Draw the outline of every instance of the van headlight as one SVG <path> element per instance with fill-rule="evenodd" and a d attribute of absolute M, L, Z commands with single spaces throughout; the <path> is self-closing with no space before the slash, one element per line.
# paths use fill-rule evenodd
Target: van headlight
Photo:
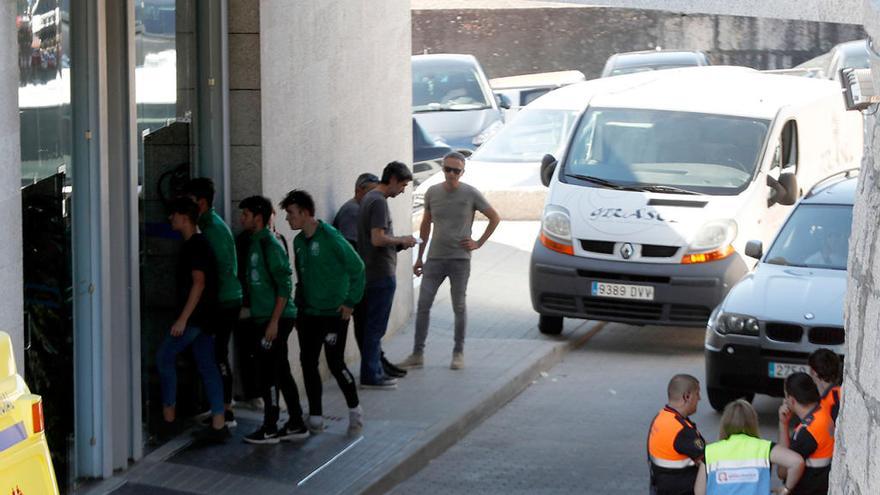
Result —
<path fill-rule="evenodd" d="M 479 134 L 473 138 L 472 143 L 475 146 L 480 146 L 483 144 L 496 134 L 500 130 L 503 125 L 501 121 L 495 121 L 487 127 Z"/>
<path fill-rule="evenodd" d="M 704 224 L 690 243 L 689 248 L 689 252 L 696 252 L 709 251 L 729 245 L 733 242 L 737 235 L 738 230 L 736 222 L 732 220 L 716 220 Z"/>
<path fill-rule="evenodd" d="M 704 263 L 724 259 L 735 252 L 732 244 L 738 233 L 736 221 L 728 220 L 714 220 L 703 225 L 691 241 L 688 247 L 688 253 L 682 258 L 681 263 L 686 264 Z"/>
<path fill-rule="evenodd" d="M 724 335 L 729 334 L 733 334 L 753 336 L 758 336 L 760 331 L 760 326 L 759 321 L 755 318 L 750 316 L 732 313 L 727 313 L 721 312 L 718 316 L 715 322 L 714 329 L 720 334 Z"/>
<path fill-rule="evenodd" d="M 557 252 L 570 255 L 574 255 L 572 240 L 570 216 L 568 210 L 560 206 L 553 205 L 549 205 L 545 208 L 542 220 L 542 229 L 540 237 L 541 243 L 547 248 Z"/>

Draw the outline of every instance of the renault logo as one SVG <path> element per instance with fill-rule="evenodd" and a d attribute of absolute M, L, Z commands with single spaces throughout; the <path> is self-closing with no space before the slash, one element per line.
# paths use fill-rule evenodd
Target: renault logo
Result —
<path fill-rule="evenodd" d="M 628 260 L 633 256 L 634 252 L 634 246 L 630 243 L 624 243 L 620 249 L 620 253 L 623 259 Z"/>

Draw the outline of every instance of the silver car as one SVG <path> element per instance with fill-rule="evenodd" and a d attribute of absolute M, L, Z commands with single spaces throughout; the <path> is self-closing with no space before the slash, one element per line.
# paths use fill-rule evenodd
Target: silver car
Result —
<path fill-rule="evenodd" d="M 741 397 L 751 400 L 756 393 L 782 397 L 784 378 L 795 371 L 807 371 L 807 357 L 816 349 L 826 347 L 843 356 L 845 335 L 843 310 L 847 281 L 847 259 L 854 198 L 857 179 L 850 176 L 856 171 L 846 171 L 820 181 L 797 205 L 766 252 L 760 241 L 750 241 L 746 248 L 746 255 L 758 259 L 756 269 L 737 284 L 709 317 L 705 341 L 706 384 L 710 405 L 720 412 L 728 402 Z"/>

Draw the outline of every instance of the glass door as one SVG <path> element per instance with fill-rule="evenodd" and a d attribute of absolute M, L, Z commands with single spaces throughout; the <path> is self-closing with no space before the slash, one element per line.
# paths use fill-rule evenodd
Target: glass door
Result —
<path fill-rule="evenodd" d="M 158 447 L 162 404 L 155 356 L 158 347 L 174 320 L 174 270 L 180 241 L 179 236 L 170 229 L 166 207 L 168 201 L 179 193 L 195 168 L 198 154 L 197 131 L 197 71 L 196 0 L 138 0 L 135 9 L 136 65 L 135 69 L 138 142 L 138 196 L 140 241 L 142 398 L 144 438 L 146 450 Z M 179 373 L 177 406 L 180 418 L 198 411 L 197 374 L 184 372 Z M 193 367 L 183 356 L 181 364 L 185 370 Z"/>
<path fill-rule="evenodd" d="M 71 179 L 74 169 L 71 159 L 71 78 L 69 0 L 17 0 L 16 23 L 18 53 L 21 169 L 24 316 L 25 330 L 25 378 L 31 390 L 43 397 L 47 436 L 61 492 L 71 492 L 73 478 L 74 415 L 71 226 L 70 203 L 73 192 Z"/>

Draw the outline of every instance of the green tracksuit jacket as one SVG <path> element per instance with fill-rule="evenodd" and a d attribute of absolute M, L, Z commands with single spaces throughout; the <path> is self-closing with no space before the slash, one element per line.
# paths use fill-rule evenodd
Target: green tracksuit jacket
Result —
<path fill-rule="evenodd" d="M 220 307 L 233 307 L 242 305 L 242 288 L 238 278 L 238 270 L 235 243 L 231 230 L 213 208 L 200 216 L 198 220 L 198 227 L 208 240 L 217 261 L 218 283 L 218 302 Z"/>
<path fill-rule="evenodd" d="M 343 305 L 353 308 L 362 299 L 365 283 L 364 264 L 360 257 L 349 242 L 333 227 L 319 220 L 317 229 L 310 240 L 303 231 L 294 238 L 295 261 L 298 281 L 296 291 L 296 302 L 299 310 L 304 314 L 316 316 L 331 316 L 339 314 L 338 308 Z"/>
<path fill-rule="evenodd" d="M 268 321 L 272 314 L 277 296 L 287 298 L 287 302 L 281 318 L 295 318 L 298 313 L 291 297 L 292 289 L 292 283 L 291 278 L 292 272 L 289 259 L 284 249 L 267 227 L 254 234 L 251 240 L 247 265 L 248 269 L 247 278 L 249 293 L 251 316 L 255 322 L 260 323 Z"/>

